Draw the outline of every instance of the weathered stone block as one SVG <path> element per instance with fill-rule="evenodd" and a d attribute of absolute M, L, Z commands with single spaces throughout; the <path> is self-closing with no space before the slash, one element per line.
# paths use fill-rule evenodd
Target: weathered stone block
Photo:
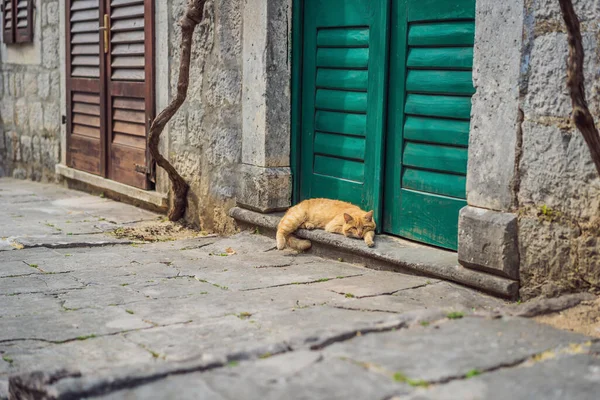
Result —
<path fill-rule="evenodd" d="M 238 186 L 239 191 L 237 201 L 240 206 L 262 212 L 269 212 L 286 209 L 291 205 L 291 172 L 289 168 L 264 168 L 242 164 L 240 167 Z"/>
<path fill-rule="evenodd" d="M 39 96 L 43 99 L 46 99 L 50 94 L 50 74 L 47 72 L 43 72 L 38 75 L 37 79 L 38 91 Z"/>
<path fill-rule="evenodd" d="M 58 36 L 56 33 L 56 27 L 52 26 L 43 29 L 42 44 L 42 55 L 43 65 L 47 68 L 57 68 L 59 64 L 59 43 Z"/>
<path fill-rule="evenodd" d="M 13 170 L 12 177 L 15 179 L 19 179 L 23 180 L 27 178 L 27 172 L 25 169 L 21 168 L 16 168 Z"/>
<path fill-rule="evenodd" d="M 463 266 L 515 279 L 519 279 L 519 259 L 517 218 L 514 214 L 504 213 L 467 206 L 461 210 L 459 220 L 459 244 L 458 255 L 459 261 Z"/>
<path fill-rule="evenodd" d="M 31 72 L 26 72 L 24 75 L 23 88 L 25 96 L 30 97 L 36 96 L 38 93 L 38 87 L 37 76 L 35 73 Z"/>
<path fill-rule="evenodd" d="M 43 110 L 41 102 L 29 102 L 29 129 L 34 133 L 41 133 L 43 126 Z"/>
<path fill-rule="evenodd" d="M 521 70 L 521 49 L 523 26 L 523 0 L 498 1 L 494 0 L 477 0 L 473 75 L 476 92 L 473 98 L 467 181 L 467 193 L 469 205 L 502 211 L 510 210 L 513 197 L 511 188 L 514 177 L 515 150 L 517 141 L 517 127 L 519 115 L 519 82 Z"/>
<path fill-rule="evenodd" d="M 22 161 L 27 163 L 32 161 L 32 137 L 25 135 L 20 136 L 21 150 Z"/>
<path fill-rule="evenodd" d="M 46 14 L 45 22 L 49 25 L 57 25 L 59 22 L 59 11 L 58 2 L 54 2 L 52 3 L 48 3 L 46 6 L 45 14 Z"/>
<path fill-rule="evenodd" d="M 59 130 L 61 118 L 60 112 L 60 108 L 58 103 L 50 103 L 44 105 L 43 116 L 43 128 L 47 131 L 51 133 L 55 133 Z"/>
<path fill-rule="evenodd" d="M 4 97 L 0 102 L 0 119 L 3 123 L 8 125 L 13 123 L 14 117 L 14 103 L 12 99 Z"/>
<path fill-rule="evenodd" d="M 20 129 L 25 131 L 29 131 L 29 116 L 27 102 L 25 98 L 19 98 L 16 102 L 15 106 L 14 115 L 14 121 L 16 126 Z"/>
<path fill-rule="evenodd" d="M 270 0 L 244 8 L 243 39 L 243 75 L 242 79 L 243 101 L 243 136 L 242 161 L 247 164 L 265 167 L 289 167 L 290 119 L 290 65 L 288 61 L 288 52 L 289 26 L 288 22 L 289 2 L 284 0 Z"/>

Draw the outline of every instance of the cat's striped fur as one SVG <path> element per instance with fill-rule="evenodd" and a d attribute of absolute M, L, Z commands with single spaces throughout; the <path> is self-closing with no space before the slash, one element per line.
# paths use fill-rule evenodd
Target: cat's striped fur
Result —
<path fill-rule="evenodd" d="M 291 234 L 298 229 L 323 229 L 329 232 L 342 234 L 348 237 L 361 238 L 370 247 L 374 246 L 374 240 L 376 224 L 373 218 L 373 211 L 365 212 L 358 207 L 349 203 L 336 200 L 324 199 L 308 199 L 289 209 L 279 223 L 276 237 L 278 250 L 282 250 L 287 246 L 299 250 L 306 250 L 311 247 L 311 242 L 307 240 L 301 240 Z"/>

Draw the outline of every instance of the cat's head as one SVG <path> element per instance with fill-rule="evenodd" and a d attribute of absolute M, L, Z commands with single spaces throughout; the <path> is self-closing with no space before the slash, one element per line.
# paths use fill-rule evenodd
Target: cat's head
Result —
<path fill-rule="evenodd" d="M 345 222 L 342 228 L 342 233 L 347 237 L 359 238 L 363 238 L 366 233 L 370 231 L 374 231 L 376 227 L 375 222 L 373 218 L 373 210 L 365 213 L 359 217 L 354 217 L 344 212 L 344 218 Z"/>

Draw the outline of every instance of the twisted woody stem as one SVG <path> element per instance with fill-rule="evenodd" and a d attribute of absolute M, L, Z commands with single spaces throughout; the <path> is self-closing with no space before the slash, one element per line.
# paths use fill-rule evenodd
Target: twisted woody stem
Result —
<path fill-rule="evenodd" d="M 161 135 L 166 125 L 176 113 L 184 102 L 186 98 L 189 84 L 189 77 L 191 54 L 191 49 L 193 38 L 193 34 L 196 27 L 202 21 L 204 12 L 204 6 L 207 0 L 189 0 L 186 11 L 180 22 L 182 33 L 182 37 L 180 46 L 181 52 L 177 91 L 176 95 L 170 103 L 153 121 L 150 130 L 148 143 L 151 154 L 158 165 L 166 171 L 172 183 L 173 194 L 174 198 L 172 207 L 169 212 L 168 217 L 170 221 L 177 221 L 184 216 L 187 206 L 187 195 L 190 187 L 169 161 L 160 153 L 158 148 Z"/>
<path fill-rule="evenodd" d="M 595 124 L 594 119 L 589 110 L 586 98 L 584 83 L 584 60 L 585 56 L 583 46 L 579 20 L 572 3 L 572 0 L 559 0 L 562 13 L 567 29 L 569 49 L 569 55 L 567 69 L 567 85 L 572 102 L 573 107 L 573 111 L 572 115 L 574 123 L 583 136 L 589 149 L 593 161 L 599 174 L 600 174 L 600 134 Z"/>

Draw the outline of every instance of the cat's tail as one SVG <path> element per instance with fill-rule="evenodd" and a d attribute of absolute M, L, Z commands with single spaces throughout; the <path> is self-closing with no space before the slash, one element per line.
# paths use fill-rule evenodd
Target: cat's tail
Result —
<path fill-rule="evenodd" d="M 287 243 L 290 248 L 300 251 L 305 251 L 311 248 L 312 244 L 310 240 L 306 240 L 300 239 L 293 235 L 290 235 L 288 238 Z"/>
<path fill-rule="evenodd" d="M 288 211 L 281 220 L 278 225 L 277 234 L 276 232 L 277 248 L 279 250 L 283 250 L 286 246 L 287 241 L 288 243 L 288 237 L 295 231 L 305 222 L 306 216 L 304 212 L 296 206 L 288 210 Z"/>

